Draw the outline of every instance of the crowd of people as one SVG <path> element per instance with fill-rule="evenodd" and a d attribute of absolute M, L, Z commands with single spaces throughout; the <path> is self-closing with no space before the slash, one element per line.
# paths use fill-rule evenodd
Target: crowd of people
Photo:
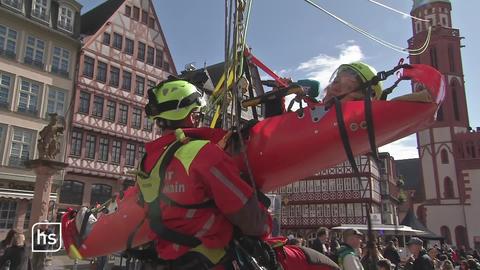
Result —
<path fill-rule="evenodd" d="M 25 235 L 12 229 L 7 234 L 4 240 L 0 242 L 0 269 L 21 270 L 31 270 L 32 268 L 31 261 L 28 250 L 27 246 L 25 243 Z"/>
<path fill-rule="evenodd" d="M 288 236 L 289 244 L 308 246 L 329 257 L 334 261 L 338 263 L 343 270 L 396 270 L 400 269 L 411 270 L 480 270 L 480 252 L 476 250 L 467 251 L 465 247 L 454 249 L 446 244 L 435 244 L 427 249 L 424 248 L 425 244 L 424 241 L 416 237 L 411 237 L 406 244 L 408 251 L 409 257 L 402 257 L 399 245 L 399 241 L 396 237 L 392 237 L 385 241 L 378 239 L 377 243 L 371 249 L 367 248 L 365 237 L 360 231 L 352 229 L 345 230 L 341 240 L 335 232 L 331 232 L 325 228 L 321 228 L 317 231 L 316 238 L 312 241 L 307 241 L 301 236 L 295 237 L 291 235 Z"/>
<path fill-rule="evenodd" d="M 48 244 L 33 243 L 33 249 L 41 252 L 32 252 L 31 244 L 27 241 L 24 233 L 11 228 L 4 239 L 5 240 L 0 241 L 0 270 L 8 269 L 9 270 L 44 270 L 46 266 L 47 256 Z M 48 236 L 52 231 L 45 225 L 40 225 L 39 230 Z M 34 233 L 33 237 L 36 238 L 38 234 Z M 49 222 L 48 220 L 44 220 L 43 223 Z"/>

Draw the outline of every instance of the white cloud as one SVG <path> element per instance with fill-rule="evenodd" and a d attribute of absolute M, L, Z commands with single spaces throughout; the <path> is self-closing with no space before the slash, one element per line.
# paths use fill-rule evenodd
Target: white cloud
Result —
<path fill-rule="evenodd" d="M 363 60 L 365 58 L 363 53 L 360 47 L 352 40 L 348 40 L 346 43 L 338 45 L 337 48 L 341 50 L 338 56 L 330 56 L 325 54 L 321 54 L 307 61 L 302 63 L 298 66 L 297 70 L 305 72 L 308 78 L 320 81 L 322 88 L 326 87 L 333 72 L 342 64 Z"/>
<path fill-rule="evenodd" d="M 389 152 L 391 156 L 392 156 L 397 160 L 403 159 L 418 158 L 418 154 L 416 138 L 415 134 L 406 137 L 389 144 L 379 148 L 379 152 Z"/>

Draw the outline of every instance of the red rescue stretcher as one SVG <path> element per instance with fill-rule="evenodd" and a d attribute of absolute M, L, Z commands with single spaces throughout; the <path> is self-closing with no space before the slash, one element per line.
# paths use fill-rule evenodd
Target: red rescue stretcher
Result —
<path fill-rule="evenodd" d="M 249 137 L 246 141 L 248 159 L 256 185 L 265 193 L 315 174 L 322 169 L 327 168 L 347 160 L 338 128 L 336 110 L 332 108 L 326 112 L 321 104 L 311 104 L 302 110 L 304 113 L 290 112 L 262 120 L 250 129 Z M 123 197 L 117 196 L 115 201 L 116 210 L 99 218 L 89 233 L 82 237 L 78 233 L 72 211 L 66 213 L 62 218 L 62 235 L 65 247 L 69 255 L 74 258 L 89 258 L 101 256 L 125 250 L 129 236 L 139 227 L 132 241 L 132 247 L 139 246 L 153 240 L 148 237 L 148 222 L 140 223 L 147 215 L 146 209 L 138 203 L 138 189 L 130 188 Z M 397 101 L 372 101 L 372 107 L 375 137 L 378 147 L 387 144 L 428 127 L 434 119 L 437 111 L 445 96 L 445 83 L 441 73 L 428 65 L 413 65 L 400 71 L 400 77 L 422 85 L 427 89 L 433 102 Z M 343 116 L 352 150 L 355 155 L 367 153 L 370 149 L 369 138 L 366 126 L 364 101 L 352 101 L 342 104 Z M 243 163 L 242 158 L 237 159 Z"/>

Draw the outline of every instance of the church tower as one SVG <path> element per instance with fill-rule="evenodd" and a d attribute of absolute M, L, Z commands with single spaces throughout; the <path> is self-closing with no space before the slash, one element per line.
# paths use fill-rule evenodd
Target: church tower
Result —
<path fill-rule="evenodd" d="M 413 35 L 408 41 L 409 49 L 420 48 L 427 38 L 430 25 L 431 27 L 431 40 L 427 49 L 422 55 L 410 55 L 410 64 L 427 64 L 436 68 L 444 75 L 446 86 L 446 98 L 438 113 L 436 122 L 429 128 L 417 133 L 417 141 L 422 172 L 425 202 L 417 210 L 417 215 L 430 230 L 445 237 L 447 241 L 455 246 L 465 245 L 473 247 L 473 241 L 468 244 L 473 235 L 468 235 L 468 211 L 467 206 L 471 206 L 469 181 L 462 169 L 465 160 L 464 145 L 461 138 L 470 134 L 461 53 L 461 38 L 459 30 L 452 27 L 451 4 L 449 0 L 414 0 L 411 15 L 420 18 L 428 20 L 428 22 L 412 19 Z M 476 139 L 480 134 L 475 134 Z"/>

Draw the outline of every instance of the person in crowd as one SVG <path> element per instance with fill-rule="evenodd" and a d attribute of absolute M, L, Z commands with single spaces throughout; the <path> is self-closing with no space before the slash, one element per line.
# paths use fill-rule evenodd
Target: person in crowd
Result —
<path fill-rule="evenodd" d="M 391 263 L 397 266 L 401 261 L 399 252 L 396 246 L 394 241 L 389 241 L 384 251 L 383 252 L 383 256 L 387 259 L 391 261 Z"/>
<path fill-rule="evenodd" d="M 333 260 L 333 261 L 338 262 L 338 251 L 340 248 L 340 243 L 338 240 L 338 238 L 337 233 L 333 232 L 331 232 L 331 237 L 328 249 L 329 249 L 330 253 L 329 257 Z"/>
<path fill-rule="evenodd" d="M 32 266 L 34 270 L 45 270 L 46 262 L 46 258 L 47 252 L 34 252 L 32 255 Z M 53 232 L 48 227 L 46 224 L 41 224 L 43 225 L 39 225 L 40 233 L 44 233 L 48 240 L 48 236 Z M 39 243 L 36 241 L 34 241 L 33 245 L 35 250 L 47 250 L 48 248 L 48 244 L 46 243 Z M 33 236 L 35 240 L 37 238 L 37 233 L 35 232 Z M 42 223 L 46 223 L 50 222 L 47 220 L 43 220 Z"/>
<path fill-rule="evenodd" d="M 9 260 L 10 263 L 9 270 L 30 270 L 34 269 L 31 264 L 29 256 L 28 251 L 25 245 L 25 235 L 22 233 L 15 233 L 11 247 L 8 247 L 5 251 L 4 255 L 0 259 L 0 268 L 4 267 Z"/>
<path fill-rule="evenodd" d="M 462 260 L 460 261 L 459 270 L 467 270 L 469 269 L 468 264 L 466 260 Z"/>
<path fill-rule="evenodd" d="M 344 270 L 363 270 L 363 267 L 359 257 L 356 252 L 361 246 L 363 235 L 361 232 L 355 229 L 348 229 L 344 231 L 343 236 L 344 243 L 343 243 L 338 251 L 338 258 L 339 266 Z"/>
<path fill-rule="evenodd" d="M 480 270 L 480 263 L 474 259 L 470 259 L 468 260 L 467 261 L 467 262 L 469 270 Z"/>
<path fill-rule="evenodd" d="M 365 249 L 364 255 L 362 257 L 361 262 L 363 266 L 364 269 L 369 270 L 376 270 L 376 263 L 384 258 L 378 248 L 378 245 L 373 245 L 373 247 L 372 248 L 368 248 L 368 243 Z"/>
<path fill-rule="evenodd" d="M 457 264 L 459 262 L 460 258 L 457 252 L 456 252 L 451 248 L 449 248 L 447 252 L 447 256 L 450 261 L 455 264 Z"/>
<path fill-rule="evenodd" d="M 434 265 L 434 268 L 438 270 L 439 268 L 440 270 L 440 262 L 437 257 L 438 256 L 438 252 L 437 248 L 433 247 L 430 247 L 427 252 L 429 257 L 430 257 Z"/>
<path fill-rule="evenodd" d="M 13 229 L 12 229 L 10 230 L 9 230 L 5 238 L 0 243 L 0 256 L 2 256 L 7 248 L 11 246 L 13 242 L 14 238 L 17 233 L 17 231 Z"/>
<path fill-rule="evenodd" d="M 466 259 L 467 257 L 467 253 L 466 249 L 464 245 L 460 246 L 460 247 L 456 253 L 458 254 L 459 258 L 463 258 Z"/>
<path fill-rule="evenodd" d="M 390 260 L 384 258 L 384 259 L 379 260 L 376 264 L 377 268 L 377 270 L 393 270 L 395 267 L 396 266 L 392 264 Z"/>
<path fill-rule="evenodd" d="M 325 255 L 328 255 L 329 252 L 327 248 L 328 234 L 328 229 L 323 227 L 319 229 L 317 233 L 317 236 L 313 243 L 312 248 Z"/>
<path fill-rule="evenodd" d="M 473 252 L 472 256 L 478 261 L 480 261 L 480 253 L 479 251 L 475 249 Z"/>
<path fill-rule="evenodd" d="M 434 266 L 432 261 L 430 257 L 428 256 L 427 252 L 423 247 L 423 241 L 420 239 L 416 237 L 412 237 L 409 241 L 407 245 L 410 252 L 413 256 L 414 260 L 412 266 L 412 270 L 434 270 Z"/>
<path fill-rule="evenodd" d="M 450 260 L 446 260 L 442 265 L 441 270 L 454 270 L 454 268 L 453 264 Z"/>

